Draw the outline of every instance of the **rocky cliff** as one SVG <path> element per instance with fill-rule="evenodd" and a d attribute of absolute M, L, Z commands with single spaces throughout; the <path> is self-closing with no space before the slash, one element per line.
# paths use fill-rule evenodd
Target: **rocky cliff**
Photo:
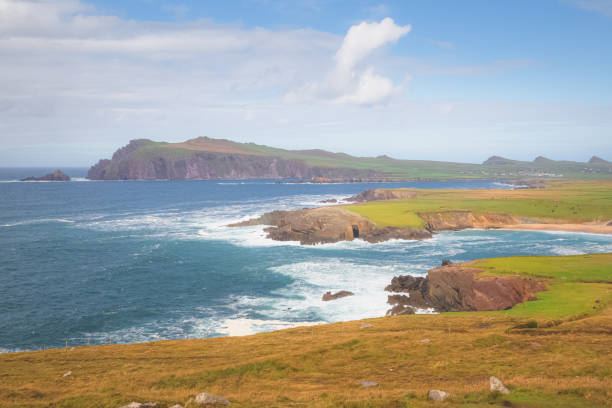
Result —
<path fill-rule="evenodd" d="M 207 144 L 207 148 L 218 151 L 207 151 L 197 150 L 194 143 L 186 143 L 174 145 L 154 142 L 144 139 L 130 141 L 128 145 L 116 151 L 111 160 L 103 159 L 89 169 L 88 178 L 95 180 L 121 180 L 136 179 L 145 180 L 168 179 L 246 179 L 253 178 L 286 179 L 298 179 L 369 180 L 381 178 L 384 174 L 371 170 L 363 170 L 338 167 L 325 167 L 311 166 L 302 160 L 285 158 L 237 149 L 232 150 L 223 145 L 224 149 L 215 149 L 215 145 Z"/>
<path fill-rule="evenodd" d="M 417 214 L 425 223 L 427 229 L 431 231 L 458 230 L 472 228 L 500 228 L 521 223 L 520 219 L 512 215 L 495 213 L 486 213 L 476 216 L 470 211 L 441 211 L 437 212 L 422 212 Z"/>
<path fill-rule="evenodd" d="M 269 238 L 280 241 L 298 241 L 303 244 L 331 243 L 341 241 L 350 241 L 357 238 L 370 242 L 379 242 L 391 239 L 425 239 L 431 237 L 431 232 L 422 229 L 390 227 L 377 227 L 373 222 L 362 216 L 339 207 L 323 207 L 321 208 L 307 209 L 291 211 L 273 211 L 258 218 L 231 225 L 229 227 L 237 227 L 257 225 L 266 225 L 271 226 L 263 230 L 267 232 Z"/>
<path fill-rule="evenodd" d="M 393 306 L 388 314 L 401 314 L 413 312 L 415 308 L 422 309 L 431 308 L 439 312 L 462 311 L 481 311 L 504 310 L 512 307 L 517 304 L 530 300 L 535 300 L 535 293 L 547 289 L 546 283 L 538 280 L 516 276 L 484 277 L 479 275 L 482 271 L 465 265 L 455 264 L 436 268 L 429 270 L 426 278 L 407 276 L 395 277 L 385 290 L 397 293 L 407 293 L 408 295 L 397 294 L 389 296 L 388 303 Z"/>

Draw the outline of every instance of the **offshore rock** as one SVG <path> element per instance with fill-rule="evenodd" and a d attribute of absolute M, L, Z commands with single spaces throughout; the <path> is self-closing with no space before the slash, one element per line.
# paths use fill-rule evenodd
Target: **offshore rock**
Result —
<path fill-rule="evenodd" d="M 69 181 L 71 180 L 69 176 L 62 172 L 62 171 L 58 169 L 53 172 L 45 175 L 41 177 L 28 177 L 21 180 L 22 181 Z"/>
<path fill-rule="evenodd" d="M 354 294 L 355 293 L 348 291 L 342 290 L 333 294 L 329 291 L 325 293 L 322 297 L 322 301 L 329 301 L 338 299 L 349 296 L 353 296 Z"/>

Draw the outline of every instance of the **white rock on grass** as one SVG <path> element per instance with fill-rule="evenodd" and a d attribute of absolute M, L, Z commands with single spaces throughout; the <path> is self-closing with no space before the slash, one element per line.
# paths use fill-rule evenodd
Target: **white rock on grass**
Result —
<path fill-rule="evenodd" d="M 503 394 L 509 394 L 510 392 L 499 379 L 491 375 L 490 380 L 490 391 L 495 392 L 493 391 L 497 391 Z"/>
<path fill-rule="evenodd" d="M 121 408 L 152 408 L 157 406 L 157 403 L 152 402 L 142 403 L 135 402 L 131 402 L 130 404 L 120 407 Z"/>
<path fill-rule="evenodd" d="M 428 398 L 431 400 L 436 401 L 443 401 L 447 398 L 450 397 L 450 393 L 439 390 L 430 390 L 428 394 Z"/>
<path fill-rule="evenodd" d="M 199 393 L 195 398 L 195 403 L 202 405 L 227 405 L 227 406 L 231 405 L 230 401 L 226 398 L 206 393 Z"/>

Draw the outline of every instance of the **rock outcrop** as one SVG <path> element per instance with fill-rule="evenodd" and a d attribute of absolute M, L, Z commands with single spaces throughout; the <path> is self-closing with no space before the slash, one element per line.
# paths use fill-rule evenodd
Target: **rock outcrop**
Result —
<path fill-rule="evenodd" d="M 408 293 L 408 296 L 396 294 L 389 296 L 388 303 L 395 306 L 396 313 L 410 307 L 422 309 L 431 308 L 439 312 L 462 311 L 488 311 L 509 309 L 515 305 L 530 300 L 535 300 L 535 293 L 547 289 L 546 283 L 537 280 L 515 276 L 486 277 L 478 276 L 481 270 L 458 264 L 431 269 L 428 273 L 426 278 L 407 276 L 401 276 L 393 278 L 391 283 L 385 290 L 397 293 Z"/>
<path fill-rule="evenodd" d="M 362 192 L 354 196 L 344 199 L 347 201 L 355 202 L 378 201 L 386 200 L 405 199 L 415 198 L 418 194 L 414 191 L 403 189 L 370 189 Z"/>
<path fill-rule="evenodd" d="M 69 181 L 71 180 L 69 176 L 62 172 L 62 171 L 58 169 L 53 172 L 40 177 L 28 177 L 21 180 L 22 181 Z"/>
<path fill-rule="evenodd" d="M 510 225 L 520 224 L 521 220 L 514 216 L 506 214 L 486 213 L 476 216 L 470 211 L 442 211 L 440 212 L 426 212 L 418 213 L 418 216 L 425 222 L 426 228 L 431 231 L 458 230 L 472 228 L 481 228 L 485 229 L 492 228 L 501 228 Z"/>
<path fill-rule="evenodd" d="M 608 161 L 597 156 L 592 156 L 590 160 L 587 162 L 590 164 L 610 164 L 610 161 Z"/>
<path fill-rule="evenodd" d="M 274 211 L 252 220 L 229 225 L 231 227 L 236 227 L 258 225 L 270 225 L 263 230 L 267 232 L 269 238 L 280 241 L 298 241 L 303 244 L 331 243 L 341 241 L 350 241 L 359 238 L 372 243 L 385 241 L 391 239 L 424 239 L 432 237 L 430 232 L 423 229 L 390 227 L 378 227 L 370 220 L 362 216 L 339 207 L 323 207 L 319 208 L 290 211 Z"/>
<path fill-rule="evenodd" d="M 355 293 L 348 291 L 342 290 L 332 294 L 330 291 L 326 292 L 322 297 L 322 301 L 329 301 L 338 299 L 349 296 L 353 296 L 354 294 Z"/>

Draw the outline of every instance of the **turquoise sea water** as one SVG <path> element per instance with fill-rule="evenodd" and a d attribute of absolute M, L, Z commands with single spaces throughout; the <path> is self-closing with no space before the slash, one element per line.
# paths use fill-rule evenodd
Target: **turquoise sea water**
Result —
<path fill-rule="evenodd" d="M 152 181 L 98 182 L 90 181 L 23 183 L 10 180 L 45 173 L 39 169 L 0 169 L 0 264 L 0 352 L 63 346 L 67 338 L 72 345 L 126 342 L 253 333 L 308 322 L 331 322 L 384 315 L 387 309 L 385 287 L 397 274 L 422 274 L 445 258 L 461 261 L 475 258 L 524 254 L 571 254 L 612 251 L 612 237 L 604 235 L 513 231 L 468 231 L 442 233 L 427 241 L 394 241 L 372 245 L 358 240 L 314 247 L 266 240 L 261 227 L 229 228 L 224 226 L 275 209 L 293 209 L 320 205 L 319 201 L 330 198 L 343 198 L 369 188 L 384 186 L 409 186 L 425 188 L 505 188 L 510 187 L 493 181 L 368 184 L 278 184 L 273 180 L 231 181 Z M 327 291 L 350 290 L 356 295 L 331 302 L 321 302 L 321 295 Z M 85 169 L 69 169 L 71 177 L 84 177 Z"/>

